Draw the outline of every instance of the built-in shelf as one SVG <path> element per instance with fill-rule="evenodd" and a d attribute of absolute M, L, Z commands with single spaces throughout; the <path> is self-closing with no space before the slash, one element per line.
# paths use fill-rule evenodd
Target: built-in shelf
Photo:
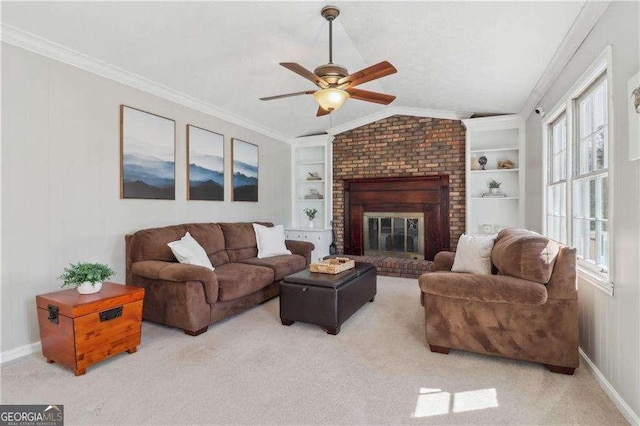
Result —
<path fill-rule="evenodd" d="M 511 151 L 516 151 L 520 148 L 516 147 L 508 147 L 504 148 L 498 148 L 482 149 L 478 149 L 470 150 L 471 155 L 472 154 L 478 154 L 490 152 Z"/>
<path fill-rule="evenodd" d="M 494 173 L 499 172 L 497 173 L 510 172 L 515 172 L 519 171 L 519 168 L 515 168 L 511 169 L 496 169 L 476 170 L 471 170 L 470 173 Z"/>
<path fill-rule="evenodd" d="M 486 197 L 478 196 L 474 196 L 470 198 L 475 200 L 479 199 L 484 200 L 519 200 L 519 197 Z"/>
<path fill-rule="evenodd" d="M 304 161 L 296 163 L 298 166 L 313 165 L 320 165 L 325 163 L 325 161 Z"/>
<path fill-rule="evenodd" d="M 292 175 L 292 216 L 291 227 L 296 228 L 305 228 L 308 224 L 308 218 L 303 209 L 308 208 L 317 209 L 317 214 L 314 220 L 314 224 L 317 228 L 324 229 L 330 228 L 331 218 L 331 190 L 331 171 L 331 145 L 329 136 L 312 136 L 299 138 L 293 143 L 292 156 L 293 164 Z M 324 198 L 304 198 L 311 194 L 322 195 Z M 321 180 L 308 180 L 312 176 L 317 176 Z"/>
<path fill-rule="evenodd" d="M 292 145 L 292 211 L 290 227 L 286 228 L 286 238 L 291 240 L 306 241 L 313 243 L 315 247 L 311 255 L 312 261 L 316 262 L 329 255 L 332 238 L 331 224 L 332 218 L 332 137 L 327 135 L 296 138 Z M 311 209 L 317 211 L 311 227 L 305 209 Z M 324 198 L 303 198 L 307 195 L 318 194 Z M 321 180 L 307 180 L 312 176 L 317 176 Z"/>
<path fill-rule="evenodd" d="M 481 233 L 488 226 L 494 229 L 498 227 L 520 227 L 524 226 L 525 168 L 525 143 L 524 122 L 519 115 L 504 115 L 506 116 L 486 117 L 463 120 L 466 127 L 466 233 L 473 234 Z M 508 196 L 502 197 L 482 197 L 483 193 L 488 193 L 493 179 L 500 183 L 500 192 Z M 502 162 L 510 162 L 513 168 L 509 169 L 498 168 Z M 485 170 L 482 170 L 479 160 L 483 155 L 486 159 Z"/>

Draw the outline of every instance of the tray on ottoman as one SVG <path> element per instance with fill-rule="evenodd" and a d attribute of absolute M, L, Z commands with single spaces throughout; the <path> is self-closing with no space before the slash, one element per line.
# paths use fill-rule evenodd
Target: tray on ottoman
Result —
<path fill-rule="evenodd" d="M 328 274 L 312 272 L 307 270 L 285 277 L 284 281 L 280 283 L 280 316 L 283 325 L 290 325 L 297 321 L 318 325 L 326 329 L 327 333 L 335 335 L 339 333 L 341 325 L 361 307 L 368 302 L 373 302 L 376 294 L 376 269 L 372 264 L 356 262 L 355 267 L 339 274 Z"/>
<path fill-rule="evenodd" d="M 346 271 L 355 267 L 355 261 L 348 258 L 340 257 L 328 259 L 309 264 L 310 265 L 310 272 L 316 272 L 330 274 L 337 274 Z"/>

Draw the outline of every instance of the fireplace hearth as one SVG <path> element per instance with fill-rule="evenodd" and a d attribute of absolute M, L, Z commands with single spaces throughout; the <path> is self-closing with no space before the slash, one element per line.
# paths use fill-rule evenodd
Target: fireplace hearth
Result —
<path fill-rule="evenodd" d="M 448 175 L 429 176 L 355 179 L 344 181 L 344 201 L 345 209 L 344 250 L 345 254 L 360 256 L 364 255 L 398 257 L 432 260 L 439 251 L 450 249 L 449 232 L 449 184 Z"/>

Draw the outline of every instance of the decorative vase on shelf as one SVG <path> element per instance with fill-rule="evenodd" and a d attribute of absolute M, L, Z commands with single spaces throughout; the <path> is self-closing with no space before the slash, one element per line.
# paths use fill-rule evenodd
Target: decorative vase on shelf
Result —
<path fill-rule="evenodd" d="M 308 225 L 309 228 L 312 229 L 314 228 L 314 224 L 312 220 L 309 220 Z"/>
<path fill-rule="evenodd" d="M 488 161 L 486 156 L 482 156 L 478 158 L 478 163 L 480 164 L 481 168 L 481 170 L 486 170 L 485 167 Z"/>
<path fill-rule="evenodd" d="M 90 282 L 84 282 L 77 287 L 77 291 L 81 294 L 92 294 L 96 293 L 100 291 L 102 286 L 102 282 L 99 282 L 94 284 Z"/>
<path fill-rule="evenodd" d="M 473 155 L 470 159 L 471 170 L 476 171 L 474 170 L 478 170 L 478 158 L 474 156 Z"/>
<path fill-rule="evenodd" d="M 493 194 L 498 194 L 499 192 L 499 188 L 490 188 L 490 193 Z"/>

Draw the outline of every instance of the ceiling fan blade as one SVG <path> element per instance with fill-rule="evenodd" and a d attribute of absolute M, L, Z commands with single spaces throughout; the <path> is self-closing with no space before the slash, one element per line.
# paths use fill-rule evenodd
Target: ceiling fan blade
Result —
<path fill-rule="evenodd" d="M 329 111 L 325 110 L 321 107 L 319 107 L 316 115 L 317 117 L 327 115 L 330 113 Z"/>
<path fill-rule="evenodd" d="M 296 63 L 280 63 L 280 65 L 290 70 L 311 81 L 319 87 L 324 88 L 328 88 L 329 84 L 323 79 L 300 65 Z"/>
<path fill-rule="evenodd" d="M 356 86 L 364 83 L 373 80 L 393 74 L 397 72 L 397 70 L 393 65 L 386 61 L 381 62 L 342 78 L 337 82 L 338 88 L 343 89 Z"/>
<path fill-rule="evenodd" d="M 380 104 L 387 105 L 391 103 L 396 97 L 392 95 L 383 94 L 381 93 L 368 91 L 354 88 L 346 89 L 349 94 L 351 98 Z"/>
<path fill-rule="evenodd" d="M 267 97 L 260 98 L 260 100 L 266 101 L 295 96 L 312 94 L 316 92 L 313 90 L 308 90 L 310 91 L 305 91 L 286 94 Z"/>

